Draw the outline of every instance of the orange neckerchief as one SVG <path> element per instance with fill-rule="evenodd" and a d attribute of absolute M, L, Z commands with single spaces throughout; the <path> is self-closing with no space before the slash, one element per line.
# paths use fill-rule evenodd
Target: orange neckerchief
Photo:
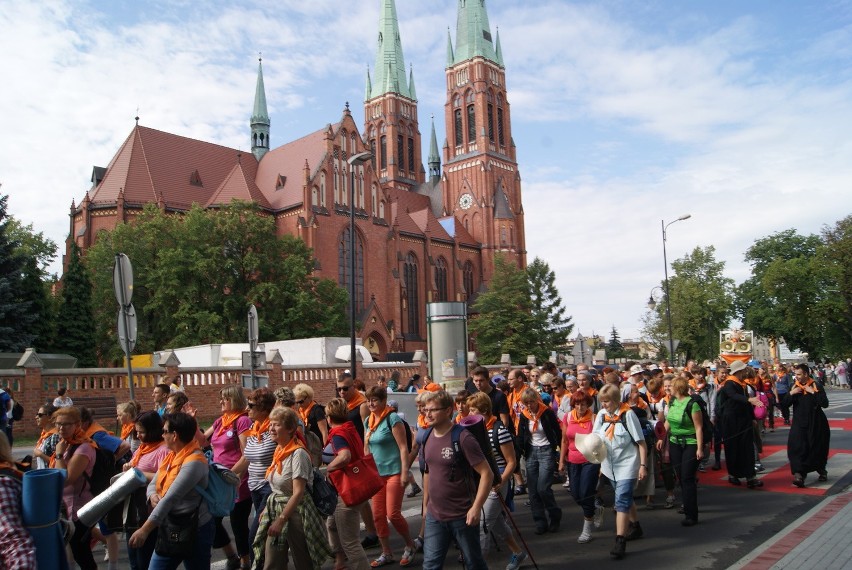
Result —
<path fill-rule="evenodd" d="M 226 412 L 221 416 L 222 422 L 219 431 L 217 435 L 220 435 L 230 428 L 241 416 L 246 415 L 244 411 L 238 412 Z"/>
<path fill-rule="evenodd" d="M 535 432 L 539 420 L 544 413 L 547 407 L 539 398 L 538 403 L 538 410 L 534 415 L 526 405 L 522 410 L 522 414 L 531 422 L 530 433 Z"/>
<path fill-rule="evenodd" d="M 306 448 L 303 437 L 297 429 L 289 442 L 284 446 L 278 445 L 275 450 L 272 462 L 266 471 L 266 478 L 269 478 L 274 472 L 281 473 L 283 468 L 283 462 L 294 452 L 300 448 Z"/>
<path fill-rule="evenodd" d="M 369 431 L 371 432 L 375 430 L 384 419 L 386 417 L 393 411 L 391 408 L 386 406 L 378 417 L 373 411 L 368 417 L 367 426 Z"/>
<path fill-rule="evenodd" d="M 82 428 L 78 428 L 71 437 L 70 439 L 65 439 L 69 447 L 82 444 L 87 443 L 96 449 L 98 448 L 97 444 L 83 432 Z M 51 458 L 49 467 L 54 468 L 55 466 L 56 457 L 55 454 Z"/>
<path fill-rule="evenodd" d="M 598 390 L 592 387 L 592 386 L 588 386 L 590 387 L 586 390 L 587 394 L 593 398 L 598 395 Z"/>
<path fill-rule="evenodd" d="M 583 425 L 589 423 L 593 421 L 593 416 L 591 408 L 588 408 L 585 413 L 582 417 L 578 416 L 577 410 L 576 408 L 571 411 L 569 422 L 577 424 L 584 429 L 588 426 Z"/>
<path fill-rule="evenodd" d="M 308 424 L 308 417 L 311 411 L 316 404 L 316 402 L 312 400 L 310 404 L 306 410 L 299 407 L 298 414 L 303 423 L 307 428 Z"/>
<path fill-rule="evenodd" d="M 128 423 L 122 424 L 121 429 L 121 439 L 126 440 L 131 434 L 135 428 L 135 423 L 132 422 Z"/>
<path fill-rule="evenodd" d="M 166 456 L 160 465 L 157 472 L 156 492 L 162 498 L 167 492 L 171 485 L 177 477 L 183 464 L 195 461 L 207 463 L 207 458 L 201 451 L 199 444 L 195 439 L 188 443 L 178 452 L 170 451 Z"/>
<path fill-rule="evenodd" d="M 136 467 L 139 463 L 142 457 L 157 450 L 162 446 L 165 445 L 163 441 L 157 442 L 143 442 L 135 452 L 130 462 L 131 467 Z"/>
<path fill-rule="evenodd" d="M 635 404 L 631 404 L 631 406 L 635 406 L 634 405 L 640 409 L 646 409 L 649 407 L 647 402 L 642 398 L 637 396 L 637 400 Z"/>
<path fill-rule="evenodd" d="M 809 378 L 808 381 L 803 384 L 796 380 L 794 383 L 794 388 L 797 387 L 802 389 L 803 393 L 806 393 L 805 388 L 809 386 L 813 386 L 815 393 L 819 391 L 818 386 L 815 382 L 813 378 Z"/>
<path fill-rule="evenodd" d="M 247 432 L 247 438 L 255 437 L 260 442 L 264 433 L 268 432 L 270 424 L 270 419 L 268 415 L 262 422 L 258 421 L 254 421 L 251 428 Z"/>
<path fill-rule="evenodd" d="M 748 383 L 743 380 L 741 380 L 734 375 L 730 375 L 726 377 L 725 383 L 729 382 L 733 382 L 737 384 L 745 390 L 747 390 Z"/>
<path fill-rule="evenodd" d="M 645 392 L 649 399 L 649 403 L 656 404 L 662 402 L 666 397 L 662 394 L 666 393 L 661 389 L 656 395 L 650 392 L 651 391 Z"/>
<path fill-rule="evenodd" d="M 691 379 L 690 381 L 689 379 L 689 385 L 692 389 L 696 391 L 700 391 L 707 387 L 707 382 L 705 381 L 700 387 L 698 384 L 696 380 L 695 379 Z"/>
<path fill-rule="evenodd" d="M 607 427 L 606 435 L 609 440 L 613 440 L 615 427 L 620 421 L 623 414 L 630 410 L 630 406 L 628 404 L 622 403 L 614 416 L 612 416 L 606 411 L 602 422 L 610 424 L 608 428 Z"/>
<path fill-rule="evenodd" d="M 48 430 L 42 430 L 42 431 L 34 447 L 39 447 L 43 441 L 52 435 L 58 433 L 58 431 L 55 427 Z"/>
<path fill-rule="evenodd" d="M 510 416 L 513 421 L 516 434 L 519 426 L 520 415 L 517 414 L 515 404 L 520 402 L 520 396 L 524 388 L 523 386 L 517 390 L 511 390 L 507 395 Z"/>
<path fill-rule="evenodd" d="M 495 424 L 497 419 L 496 416 L 491 415 L 493 416 L 489 416 L 489 418 L 485 423 L 486 430 L 490 432 Z"/>
<path fill-rule="evenodd" d="M 418 428 L 423 429 L 428 428 L 429 424 L 424 414 L 418 414 L 417 423 Z"/>
<path fill-rule="evenodd" d="M 92 423 L 86 431 L 85 429 L 84 435 L 89 438 L 92 439 L 93 434 L 100 432 L 104 432 L 112 435 L 112 432 L 107 430 L 97 422 L 92 422 Z"/>
<path fill-rule="evenodd" d="M 356 391 L 356 395 L 351 401 L 347 402 L 347 407 L 350 412 L 355 409 L 361 405 L 366 401 L 366 397 L 361 393 Z"/>
<path fill-rule="evenodd" d="M 459 423 L 465 418 L 468 416 L 462 416 L 460 413 L 456 415 L 454 419 L 454 423 L 458 424 Z"/>

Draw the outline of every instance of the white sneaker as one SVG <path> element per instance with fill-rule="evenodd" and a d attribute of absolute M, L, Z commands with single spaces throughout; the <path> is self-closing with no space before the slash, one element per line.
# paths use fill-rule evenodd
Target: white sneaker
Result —
<path fill-rule="evenodd" d="M 562 485 L 562 487 L 567 489 L 570 488 L 570 480 L 566 478 L 566 480 Z"/>

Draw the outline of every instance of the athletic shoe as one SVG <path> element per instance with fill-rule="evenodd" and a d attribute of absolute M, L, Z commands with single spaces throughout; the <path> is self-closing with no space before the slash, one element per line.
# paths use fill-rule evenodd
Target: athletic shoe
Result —
<path fill-rule="evenodd" d="M 515 487 L 514 493 L 516 496 L 521 495 L 527 494 L 527 490 L 525 485 L 519 485 Z"/>
<path fill-rule="evenodd" d="M 406 493 L 406 497 L 411 498 L 412 498 L 418 495 L 422 490 L 419 485 L 415 482 L 412 481 L 411 485 L 411 489 Z"/>
<path fill-rule="evenodd" d="M 593 518 L 593 524 L 596 530 L 602 527 L 604 516 L 604 508 L 602 504 L 596 504 L 595 511 Z"/>
<path fill-rule="evenodd" d="M 756 463 L 755 466 L 755 471 L 758 473 L 763 472 L 767 469 L 761 464 L 763 463 Z"/>
<path fill-rule="evenodd" d="M 632 523 L 631 523 L 628 531 L 624 538 L 628 541 L 630 541 L 642 538 L 644 533 L 639 522 L 637 521 Z"/>
<path fill-rule="evenodd" d="M 522 551 L 516 554 L 512 554 L 512 555 L 508 564 L 506 567 L 506 570 L 518 570 L 523 562 L 527 557 L 526 552 Z"/>
<path fill-rule="evenodd" d="M 566 478 L 566 480 L 562 485 L 563 488 L 570 489 L 570 480 Z"/>
<path fill-rule="evenodd" d="M 423 538 L 422 538 L 418 536 L 413 541 L 415 548 L 415 552 L 422 552 L 423 548 Z"/>

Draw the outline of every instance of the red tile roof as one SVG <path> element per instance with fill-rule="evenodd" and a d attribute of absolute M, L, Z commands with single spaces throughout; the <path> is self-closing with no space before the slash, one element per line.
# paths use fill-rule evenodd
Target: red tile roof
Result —
<path fill-rule="evenodd" d="M 262 207 L 269 209 L 270 205 L 267 199 L 254 182 L 254 176 L 249 174 L 243 168 L 241 163 L 233 166 L 232 170 L 216 190 L 211 198 L 205 205 L 205 207 L 226 205 L 235 200 L 253 201 Z M 252 161 L 249 166 L 256 166 L 256 162 Z M 252 168 L 249 170 L 256 170 L 256 168 Z"/>
<path fill-rule="evenodd" d="M 430 207 L 419 211 L 408 214 L 414 222 L 423 233 L 430 233 L 432 239 L 437 239 L 451 241 L 453 240 L 440 224 L 432 212 Z"/>

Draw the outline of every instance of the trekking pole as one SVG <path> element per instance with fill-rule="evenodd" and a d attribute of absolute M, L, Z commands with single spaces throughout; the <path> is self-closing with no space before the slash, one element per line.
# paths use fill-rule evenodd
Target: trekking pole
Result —
<path fill-rule="evenodd" d="M 502 507 L 524 547 L 528 555 L 536 570 L 540 570 L 529 547 L 521 533 L 502 495 L 503 494 L 498 494 Z"/>

